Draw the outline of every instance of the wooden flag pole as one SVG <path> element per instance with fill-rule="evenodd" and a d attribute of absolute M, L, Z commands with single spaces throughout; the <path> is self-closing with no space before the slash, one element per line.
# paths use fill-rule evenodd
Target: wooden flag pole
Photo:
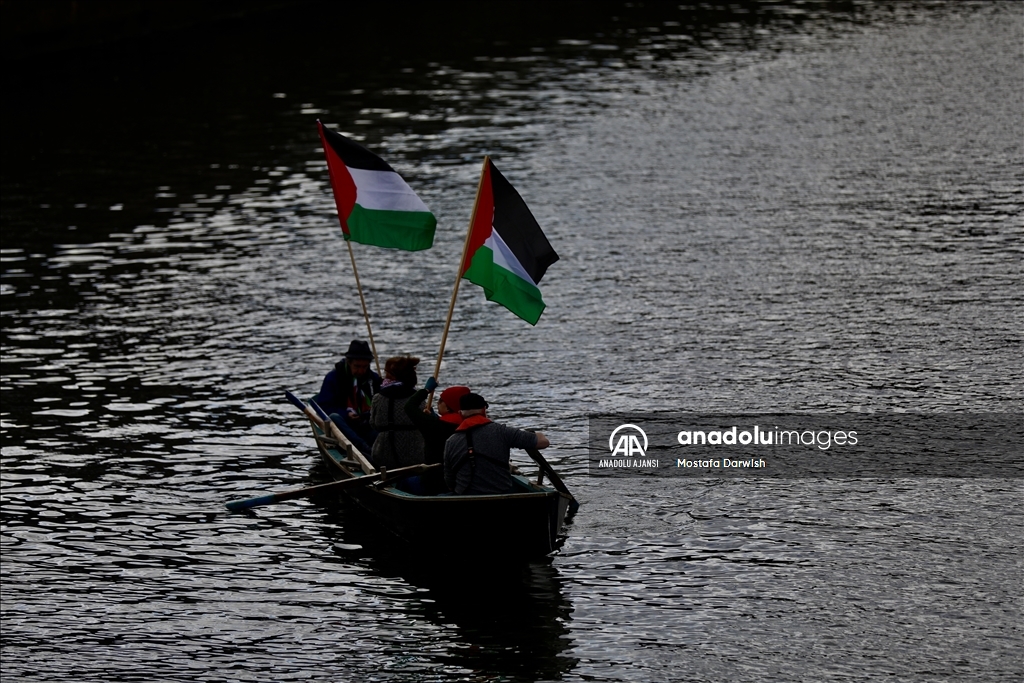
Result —
<path fill-rule="evenodd" d="M 383 377 L 376 349 L 364 296 L 357 270 L 353 249 L 351 245 L 351 240 L 345 235 L 345 241 L 347 245 L 361 303 L 363 313 L 367 328 L 372 353 L 373 353 L 378 375 Z"/>
<path fill-rule="evenodd" d="M 338 216 L 344 239 L 347 245 L 351 263 L 368 332 L 369 340 L 376 365 L 378 376 L 382 375 L 373 337 L 364 296 L 357 270 L 350 238 L 348 234 L 341 206 L 338 205 Z M 336 180 L 328 149 L 329 145 L 325 137 L 323 124 L 317 119 L 318 131 L 327 164 L 330 184 L 333 192 L 336 185 Z M 339 200 L 335 194 L 336 205 Z"/>
<path fill-rule="evenodd" d="M 476 219 L 480 195 L 489 161 L 489 156 L 485 156 L 481 170 L 477 193 L 475 198 L 468 229 L 461 258 L 459 264 L 452 295 L 450 301 L 448 312 L 433 376 L 436 382 L 439 375 L 441 365 L 461 279 L 473 229 Z M 434 392 L 432 390 L 427 401 L 427 409 L 431 407 L 433 403 Z"/>

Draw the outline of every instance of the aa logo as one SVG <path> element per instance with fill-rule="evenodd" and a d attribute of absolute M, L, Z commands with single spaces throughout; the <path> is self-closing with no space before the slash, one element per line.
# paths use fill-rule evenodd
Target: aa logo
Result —
<path fill-rule="evenodd" d="M 609 447 L 613 457 L 618 456 L 632 458 L 636 457 L 641 458 L 645 457 L 648 446 L 647 436 L 641 428 L 632 424 L 622 424 L 611 433 L 609 440 Z M 642 438 L 642 447 L 639 439 Z"/>

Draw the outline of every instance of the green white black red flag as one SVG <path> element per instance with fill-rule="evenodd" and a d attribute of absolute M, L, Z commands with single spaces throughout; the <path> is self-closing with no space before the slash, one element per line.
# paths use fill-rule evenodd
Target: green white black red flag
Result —
<path fill-rule="evenodd" d="M 321 122 L 317 121 L 342 230 L 346 238 L 358 243 L 412 251 L 427 249 L 432 246 L 437 219 L 397 172 L 379 157 L 352 140 L 324 127 Z"/>
<path fill-rule="evenodd" d="M 476 204 L 462 268 L 462 276 L 483 288 L 487 299 L 501 304 L 534 326 L 545 308 L 538 286 L 548 267 L 559 259 L 522 197 L 494 165 L 490 159 L 486 157 L 478 191 Z"/>

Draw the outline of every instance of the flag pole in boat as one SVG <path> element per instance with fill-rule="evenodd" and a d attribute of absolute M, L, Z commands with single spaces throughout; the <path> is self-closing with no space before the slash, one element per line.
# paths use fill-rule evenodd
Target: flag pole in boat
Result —
<path fill-rule="evenodd" d="M 376 365 L 378 375 L 382 375 L 378 356 L 376 350 L 364 295 L 361 285 L 355 260 L 350 236 L 345 223 L 345 218 L 339 207 L 338 216 L 343 236 L 347 246 L 364 317 L 367 328 L 369 340 Z M 328 167 L 328 174 L 333 194 L 339 180 L 335 178 L 335 171 L 328 153 L 328 143 L 325 137 L 323 125 L 318 118 L 317 122 L 318 130 Z"/>
<path fill-rule="evenodd" d="M 479 204 L 480 195 L 489 161 L 489 156 L 485 156 L 482 165 L 478 187 L 473 207 L 462 254 L 459 264 L 452 295 L 450 301 L 445 325 L 433 376 L 436 382 L 438 378 L 451 322 L 460 284 L 465 267 L 465 262 L 467 255 Z M 431 391 L 427 401 L 428 409 L 433 405 L 434 391 Z"/>
<path fill-rule="evenodd" d="M 365 298 L 357 271 L 351 242 L 409 251 L 418 251 L 432 247 L 437 219 L 406 182 L 387 162 L 356 142 L 337 132 L 326 129 L 322 122 L 316 121 L 327 164 L 330 182 L 343 234 L 346 240 L 378 374 L 382 374 L 370 323 Z"/>
<path fill-rule="evenodd" d="M 377 354 L 366 304 L 357 269 L 352 246 L 351 241 L 348 235 L 344 235 L 344 239 L 347 245 L 353 271 L 361 304 L 364 317 L 366 323 L 371 350 L 374 356 L 378 376 L 383 376 L 381 370 L 378 354 Z"/>

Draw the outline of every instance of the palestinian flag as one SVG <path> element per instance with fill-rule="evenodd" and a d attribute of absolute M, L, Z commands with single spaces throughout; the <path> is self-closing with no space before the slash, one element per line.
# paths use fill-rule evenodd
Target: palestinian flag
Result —
<path fill-rule="evenodd" d="M 463 277 L 483 288 L 487 299 L 499 303 L 532 325 L 537 323 L 545 307 L 538 285 L 549 266 L 557 261 L 558 257 L 520 195 L 486 156 L 462 268 Z"/>
<path fill-rule="evenodd" d="M 330 179 L 344 236 L 358 243 L 412 251 L 431 248 L 437 219 L 395 170 L 380 158 L 352 140 L 328 129 L 318 120 L 317 125 L 327 161 Z"/>

